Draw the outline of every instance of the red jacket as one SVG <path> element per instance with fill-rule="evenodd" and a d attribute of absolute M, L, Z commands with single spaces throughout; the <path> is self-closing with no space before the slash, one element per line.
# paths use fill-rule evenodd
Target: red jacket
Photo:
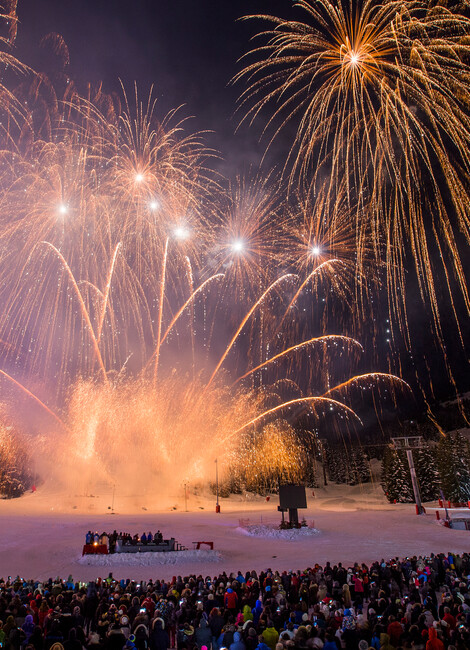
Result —
<path fill-rule="evenodd" d="M 238 599 L 237 595 L 231 588 L 229 593 L 228 589 L 225 593 L 224 598 L 224 604 L 227 609 L 234 609 L 237 607 Z"/>
<path fill-rule="evenodd" d="M 387 633 L 389 636 L 391 645 L 398 646 L 400 638 L 404 631 L 402 625 L 398 621 L 394 621 L 388 625 L 387 629 Z"/>
<path fill-rule="evenodd" d="M 429 639 L 426 644 L 426 650 L 445 650 L 445 647 L 443 643 L 437 636 L 437 630 L 432 626 L 429 630 Z"/>

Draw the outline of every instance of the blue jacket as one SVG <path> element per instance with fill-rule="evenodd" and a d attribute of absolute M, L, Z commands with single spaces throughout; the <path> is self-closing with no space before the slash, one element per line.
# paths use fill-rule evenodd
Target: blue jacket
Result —
<path fill-rule="evenodd" d="M 239 632 L 235 632 L 234 635 L 234 642 L 229 646 L 229 650 L 246 650 L 246 646 L 242 640 L 241 635 Z"/>
<path fill-rule="evenodd" d="M 253 618 L 254 625 L 257 626 L 260 617 L 263 610 L 263 606 L 261 601 L 257 599 L 255 606 L 252 610 Z"/>
<path fill-rule="evenodd" d="M 256 650 L 270 650 L 270 649 L 264 642 L 260 642 L 256 648 Z"/>

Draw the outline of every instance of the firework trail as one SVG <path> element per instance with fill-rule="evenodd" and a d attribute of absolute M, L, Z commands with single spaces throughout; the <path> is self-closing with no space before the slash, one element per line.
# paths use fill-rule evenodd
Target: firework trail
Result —
<path fill-rule="evenodd" d="M 445 340 L 442 323 L 443 294 L 449 305 L 463 346 L 462 324 L 470 313 L 470 305 L 464 261 L 470 239 L 469 221 L 470 139 L 470 20 L 463 5 L 407 0 L 397 0 L 385 3 L 369 0 L 362 3 L 300 0 L 293 3 L 303 20 L 285 20 L 271 16 L 248 16 L 266 21 L 271 26 L 255 37 L 262 42 L 247 55 L 248 62 L 234 80 L 248 83 L 240 98 L 246 120 L 254 121 L 270 112 L 265 129 L 274 128 L 274 139 L 292 119 L 298 127 L 287 159 L 291 189 L 300 186 L 312 199 L 321 191 L 334 230 L 343 220 L 338 218 L 338 195 L 345 197 L 360 278 L 372 250 L 379 269 L 385 269 L 389 309 L 410 351 L 412 344 L 407 312 L 408 289 L 407 270 L 413 267 L 421 299 L 430 310 L 435 334 L 445 355 Z"/>
<path fill-rule="evenodd" d="M 2 382 L 9 385 L 9 395 L 38 405 L 49 419 L 43 445 L 44 472 L 87 494 L 94 480 L 119 481 L 135 493 L 141 483 L 174 486 L 183 473 L 198 482 L 207 479 L 215 454 L 244 462 L 247 447 L 259 433 L 258 452 L 265 455 L 269 432 L 286 439 L 269 453 L 281 465 L 293 444 L 292 429 L 286 420 L 295 419 L 294 409 L 320 419 L 325 408 L 343 418 L 360 419 L 349 405 L 344 362 L 337 373 L 332 368 L 337 357 L 356 359 L 362 345 L 347 335 L 298 336 L 305 326 L 297 303 L 326 284 L 339 302 L 353 297 L 346 288 L 354 276 L 348 234 L 341 243 L 339 221 L 335 234 L 317 223 L 305 204 L 302 209 L 310 248 L 314 239 L 320 250 L 304 264 L 298 245 L 304 235 L 291 229 L 292 215 L 280 205 L 275 175 L 240 178 L 226 193 L 208 168 L 212 153 L 204 149 L 201 134 L 187 135 L 175 111 L 159 122 L 152 94 L 143 103 L 136 92 L 119 100 L 91 87 L 86 98 L 70 87 L 62 99 L 54 95 L 53 85 L 42 78 L 29 88 L 30 115 L 13 123 L 0 151 L 0 298 L 3 307 L 0 322 Z M 310 382 L 305 395 L 296 384 L 295 366 L 301 358 L 318 371 L 318 383 Z M 389 374 L 379 379 L 399 391 L 404 384 Z M 338 395 L 328 396 L 334 375 L 340 373 Z M 350 382 L 370 386 L 371 374 Z M 65 56 L 64 43 L 52 38 L 53 45 Z M 284 396 L 288 385 L 299 394 L 294 398 Z M 298 308 L 295 320 L 285 316 Z"/>

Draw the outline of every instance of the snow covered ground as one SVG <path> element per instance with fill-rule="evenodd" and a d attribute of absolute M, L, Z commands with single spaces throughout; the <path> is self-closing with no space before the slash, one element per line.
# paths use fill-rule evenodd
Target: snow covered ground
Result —
<path fill-rule="evenodd" d="M 303 539 L 310 537 L 319 533 L 319 531 L 313 527 L 303 527 L 299 529 L 279 529 L 278 522 L 274 524 L 265 525 L 261 524 L 250 524 L 243 526 L 243 525 L 236 528 L 236 532 L 251 537 L 255 537 L 267 539 L 273 539 L 295 541 L 300 541 Z"/>
<path fill-rule="evenodd" d="M 132 554 L 90 555 L 85 555 L 78 560 L 78 563 L 83 566 L 100 567 L 109 567 L 111 571 L 117 566 L 120 570 L 124 567 L 160 567 L 163 565 L 196 564 L 201 562 L 206 563 L 218 562 L 222 560 L 222 556 L 218 551 L 204 550 L 187 550 L 166 553 L 160 552 L 147 552 Z"/>
<path fill-rule="evenodd" d="M 428 515 L 418 517 L 412 504 L 388 505 L 378 485 L 348 487 L 329 485 L 324 489 L 308 490 L 308 509 L 300 513 L 311 527 L 298 532 L 275 530 L 272 526 L 280 521 L 276 497 L 266 500 L 248 495 L 221 499 L 221 514 L 215 514 L 215 497 L 189 495 L 186 513 L 184 502 L 175 498 L 162 501 L 153 492 L 135 496 L 120 495 L 117 490 L 113 502 L 111 488 L 93 496 L 59 495 L 46 486 L 19 499 L 0 501 L 0 576 L 17 575 L 41 579 L 72 574 L 74 579 L 87 580 L 112 572 L 117 577 L 144 579 L 192 573 L 212 575 L 222 570 L 232 571 L 272 567 L 280 569 L 301 569 L 315 563 L 369 561 L 379 558 L 446 551 L 463 552 L 470 549 L 470 532 L 451 530 L 437 524 L 434 508 L 428 506 Z M 145 554 L 82 559 L 81 552 L 87 530 L 110 531 L 115 529 L 134 533 L 160 529 L 166 537 L 174 537 L 189 550 L 170 554 Z M 215 550 L 192 551 L 194 541 L 213 541 Z"/>

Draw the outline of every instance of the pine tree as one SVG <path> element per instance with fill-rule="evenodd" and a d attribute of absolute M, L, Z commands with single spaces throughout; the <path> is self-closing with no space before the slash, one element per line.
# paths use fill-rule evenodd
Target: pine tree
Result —
<path fill-rule="evenodd" d="M 387 497 L 390 502 L 412 503 L 414 500 L 411 478 L 405 454 L 398 452 L 393 447 L 388 447 L 385 452 L 382 464 L 382 476 L 381 480 L 382 486 Z"/>
<path fill-rule="evenodd" d="M 331 481 L 340 484 L 345 484 L 354 485 L 370 481 L 370 474 L 369 463 L 366 455 L 361 447 L 346 447 L 343 445 L 326 446 L 326 460 L 328 476 Z"/>
<path fill-rule="evenodd" d="M 423 502 L 432 501 L 438 498 L 440 486 L 440 479 L 437 464 L 436 451 L 426 444 L 421 448 L 413 451 L 414 462 L 420 490 L 421 498 Z"/>
<path fill-rule="evenodd" d="M 343 446 L 337 445 L 331 446 L 327 444 L 325 451 L 328 477 L 331 482 L 342 484 L 348 483 L 349 477 L 349 472 L 348 467 L 349 463 Z"/>
<path fill-rule="evenodd" d="M 369 464 L 366 454 L 361 447 L 357 447 L 351 450 L 351 474 L 349 484 L 360 484 L 370 482 L 371 478 Z"/>
<path fill-rule="evenodd" d="M 24 443 L 16 432 L 12 432 L 10 428 L 0 427 L 0 495 L 7 498 L 13 498 L 21 496 L 32 485 L 33 481 L 32 475 L 30 469 L 30 460 L 23 448 Z"/>
<path fill-rule="evenodd" d="M 302 479 L 307 487 L 315 488 L 319 486 L 318 478 L 316 474 L 316 465 L 315 456 L 312 454 L 306 454 L 304 465 L 303 475 Z"/>
<path fill-rule="evenodd" d="M 445 498 L 450 501 L 456 503 L 465 502 L 470 499 L 470 478 L 469 463 L 470 461 L 467 444 L 463 437 L 458 433 L 452 436 L 448 435 L 440 439 L 438 446 L 438 464 L 442 488 Z"/>

